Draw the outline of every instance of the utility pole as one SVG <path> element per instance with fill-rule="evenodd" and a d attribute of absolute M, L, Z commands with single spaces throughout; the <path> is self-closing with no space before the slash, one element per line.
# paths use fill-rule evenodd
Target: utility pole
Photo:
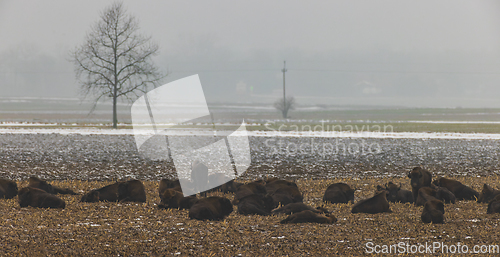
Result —
<path fill-rule="evenodd" d="M 287 71 L 286 66 L 286 61 L 284 61 L 284 68 L 282 69 L 283 75 L 283 118 L 287 118 L 286 98 L 285 81 L 285 72 Z"/>

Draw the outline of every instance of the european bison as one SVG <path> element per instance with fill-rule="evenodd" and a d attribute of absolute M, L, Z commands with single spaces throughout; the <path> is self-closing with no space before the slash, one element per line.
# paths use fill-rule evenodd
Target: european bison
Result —
<path fill-rule="evenodd" d="M 439 200 L 443 201 L 445 203 L 451 203 L 455 204 L 456 200 L 456 198 L 454 194 L 446 188 L 444 187 L 440 187 L 436 186 L 435 189 L 436 189 L 436 193 L 435 197 Z"/>
<path fill-rule="evenodd" d="M 436 189 L 429 187 L 422 187 L 421 189 L 420 187 L 418 194 L 417 199 L 415 202 L 415 203 L 417 206 L 421 206 L 425 205 L 426 202 L 430 200 L 437 200 L 436 195 Z"/>
<path fill-rule="evenodd" d="M 291 215 L 279 222 L 282 224 L 291 223 L 318 223 L 331 224 L 337 221 L 337 220 L 334 215 L 325 216 L 314 212 L 310 210 L 306 210 L 299 212 Z"/>
<path fill-rule="evenodd" d="M 43 190 L 36 188 L 29 187 L 25 187 L 20 190 L 18 200 L 20 207 L 27 207 L 29 206 L 41 208 L 65 208 L 65 202 L 58 197 Z"/>
<path fill-rule="evenodd" d="M 500 213 L 500 195 L 498 195 L 490 201 L 488 205 L 487 212 L 489 214 L 496 213 Z"/>
<path fill-rule="evenodd" d="M 265 216 L 270 214 L 271 210 L 275 208 L 275 205 L 272 197 L 268 195 L 257 194 L 253 194 L 245 197 L 239 200 L 238 207 L 238 213 L 245 215 L 254 214 L 261 215 Z"/>
<path fill-rule="evenodd" d="M 167 189 L 173 189 L 179 192 L 182 192 L 180 181 L 179 180 L 161 179 L 159 185 L 159 190 L 158 190 L 160 198 L 162 197 L 163 192 Z"/>
<path fill-rule="evenodd" d="M 113 184 L 97 189 L 92 190 L 88 193 L 82 196 L 81 202 L 93 202 L 104 201 L 115 202 L 119 201 L 124 202 L 146 202 L 146 197 L 145 188 L 141 181 L 137 180 L 132 180 L 124 182 L 117 182 Z"/>
<path fill-rule="evenodd" d="M 273 196 L 273 200 L 274 198 L 277 205 L 281 203 L 282 204 L 286 204 L 290 203 L 289 200 L 291 200 L 291 202 L 301 202 L 303 201 L 303 197 L 300 191 L 297 187 L 291 186 L 285 186 L 287 187 L 282 187 L 277 189 L 274 193 L 269 193 Z M 282 199 L 287 199 L 286 201 Z"/>
<path fill-rule="evenodd" d="M 479 203 L 488 203 L 494 198 L 498 195 L 500 195 L 500 190 L 497 190 L 490 186 L 484 183 L 483 188 L 478 200 Z"/>
<path fill-rule="evenodd" d="M 477 200 L 479 197 L 479 193 L 473 189 L 469 187 L 464 185 L 460 182 L 455 180 L 444 178 L 438 178 L 432 183 L 437 186 L 444 187 L 446 188 L 455 195 L 457 200 Z"/>
<path fill-rule="evenodd" d="M 386 194 L 388 194 L 384 191 L 380 191 L 370 198 L 361 200 L 355 204 L 353 206 L 351 212 L 354 213 L 370 213 L 372 214 L 386 212 L 392 212 L 389 207 L 389 204 L 386 198 Z"/>
<path fill-rule="evenodd" d="M 161 201 L 158 205 L 159 208 L 172 209 L 170 208 L 185 209 L 189 209 L 194 203 L 197 199 L 195 196 L 190 196 L 186 197 L 180 192 L 176 190 L 172 189 L 165 189 L 163 192 L 162 196 L 160 197 Z"/>
<path fill-rule="evenodd" d="M 275 214 L 279 213 L 288 214 L 292 214 L 300 212 L 305 210 L 309 210 L 316 213 L 328 213 L 330 212 L 322 207 L 318 207 L 315 209 L 312 207 L 306 204 L 302 203 L 291 203 L 279 208 L 274 210 L 271 212 Z"/>
<path fill-rule="evenodd" d="M 398 202 L 405 203 L 413 203 L 414 201 L 412 192 L 408 190 L 401 189 L 401 185 L 397 186 L 397 185 L 391 182 L 389 182 L 389 183 L 385 185 L 385 188 L 381 186 L 376 187 L 379 190 L 385 190 L 388 192 L 387 196 L 387 200 L 390 202 L 394 202 L 394 203 Z"/>
<path fill-rule="evenodd" d="M 235 200 L 241 199 L 246 196 L 254 194 L 263 194 L 263 195 L 267 194 L 267 191 L 262 182 L 256 181 L 245 184 L 244 184 L 238 187 L 235 194 Z"/>
<path fill-rule="evenodd" d="M 353 204 L 354 202 L 354 190 L 348 185 L 344 183 L 337 183 L 330 185 L 326 190 L 323 199 L 324 202 L 339 203 L 348 203 L 350 200 Z"/>
<path fill-rule="evenodd" d="M 270 181 L 269 179 L 265 185 L 265 186 L 267 193 L 272 194 L 274 194 L 278 189 L 283 188 L 293 187 L 298 189 L 298 187 L 295 182 L 288 181 L 279 179 L 271 179 Z"/>
<path fill-rule="evenodd" d="M 227 216 L 233 211 L 233 207 L 229 199 L 215 196 L 211 196 L 206 198 L 198 199 L 189 210 L 189 216 L 191 219 L 206 220 L 222 220 Z"/>
<path fill-rule="evenodd" d="M 0 179 L 0 198 L 3 198 L 10 199 L 14 197 L 18 194 L 18 190 L 17 183 L 14 181 L 6 179 Z"/>
<path fill-rule="evenodd" d="M 429 187 L 431 186 L 432 178 L 432 174 L 428 171 L 419 167 L 415 167 L 408 173 L 408 177 L 411 179 L 410 183 L 412 188 L 413 198 L 416 204 L 419 189 L 423 187 Z"/>
<path fill-rule="evenodd" d="M 53 186 L 46 181 L 38 178 L 36 177 L 30 177 L 29 179 L 29 183 L 28 187 L 37 188 L 46 191 L 47 193 L 54 194 L 66 194 L 77 195 L 77 193 L 76 193 L 70 189 L 57 187 L 58 186 Z"/>
<path fill-rule="evenodd" d="M 424 207 L 421 216 L 421 220 L 425 223 L 444 223 L 444 204 L 442 201 L 435 199 L 427 201 L 424 205 Z"/>

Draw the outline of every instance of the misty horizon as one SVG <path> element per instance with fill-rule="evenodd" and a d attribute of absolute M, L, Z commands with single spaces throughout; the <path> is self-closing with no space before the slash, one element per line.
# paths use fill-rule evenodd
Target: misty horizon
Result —
<path fill-rule="evenodd" d="M 160 70 L 170 72 L 161 84 L 199 73 L 208 102 L 223 103 L 271 104 L 282 96 L 283 60 L 287 64 L 286 81 L 287 95 L 294 96 L 301 105 L 321 104 L 347 106 L 454 107 L 500 108 L 500 61 L 500 5 L 493 1 L 435 3 L 427 1 L 405 5 L 392 1 L 355 3 L 340 1 L 327 4 L 293 2 L 286 5 L 271 3 L 249 4 L 224 2 L 226 10 L 217 9 L 213 4 L 199 3 L 195 5 L 175 2 L 168 5 L 158 2 L 147 5 L 125 1 L 126 12 L 138 18 L 140 28 L 139 33 L 150 36 L 160 47 L 160 55 L 153 58 Z M 100 12 L 112 2 L 85 4 L 54 1 L 43 5 L 33 3 L 39 12 L 22 8 L 23 4 L 7 1 L 0 3 L 0 31 L 7 33 L 0 46 L 0 97 L 31 97 L 82 98 L 72 65 L 68 60 L 68 53 L 83 41 L 85 34 L 98 19 Z"/>

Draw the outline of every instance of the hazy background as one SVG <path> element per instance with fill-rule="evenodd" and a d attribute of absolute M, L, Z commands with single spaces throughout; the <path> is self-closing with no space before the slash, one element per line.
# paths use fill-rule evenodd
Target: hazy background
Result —
<path fill-rule="evenodd" d="M 287 61 L 287 92 L 297 98 L 299 104 L 312 104 L 429 107 L 500 107 L 500 1 L 290 1 L 124 1 L 125 8 L 139 20 L 142 34 L 150 35 L 160 46 L 160 54 L 154 61 L 164 70 L 170 73 L 164 83 L 193 74 L 199 74 L 209 101 L 225 103 L 273 103 L 282 93 L 282 76 L 283 60 Z M 68 61 L 68 52 L 83 42 L 86 32 L 99 18 L 100 12 L 113 1 L 24 1 L 0 0 L 0 98 L 23 97 L 78 98 L 79 88 L 74 76 L 72 64 Z"/>

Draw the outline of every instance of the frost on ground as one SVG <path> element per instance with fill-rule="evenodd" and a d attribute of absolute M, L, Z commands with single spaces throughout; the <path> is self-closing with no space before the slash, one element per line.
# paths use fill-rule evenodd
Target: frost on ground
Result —
<path fill-rule="evenodd" d="M 422 165 L 437 175 L 478 176 L 498 175 L 500 168 L 500 140 L 486 139 L 465 140 L 449 139 L 381 138 L 290 137 L 276 137 L 250 136 L 251 166 L 241 179 L 253 179 L 266 175 L 284 178 L 302 178 L 307 179 L 357 177 L 404 177 L 409 169 L 415 166 Z M 133 135 L 77 134 L 8 134 L 0 134 L 0 176 L 17 180 L 24 180 L 33 174 L 49 180 L 76 179 L 83 180 L 112 180 L 128 178 L 135 178 L 143 180 L 157 181 L 163 178 L 176 176 L 172 161 L 156 161 L 145 158 L 137 151 Z"/>

